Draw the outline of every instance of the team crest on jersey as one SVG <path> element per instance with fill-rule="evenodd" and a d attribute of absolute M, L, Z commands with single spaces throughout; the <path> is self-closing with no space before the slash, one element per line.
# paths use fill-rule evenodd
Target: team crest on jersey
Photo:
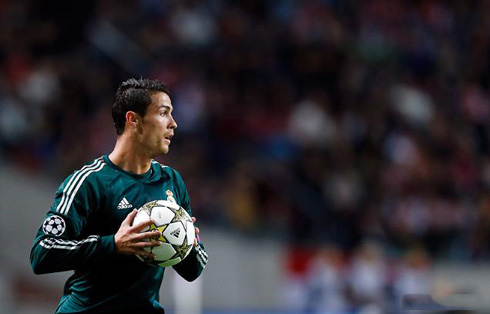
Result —
<path fill-rule="evenodd" d="M 170 190 L 166 190 L 167 200 L 168 201 L 175 203 L 177 203 L 173 195 L 173 192 Z"/>
<path fill-rule="evenodd" d="M 57 215 L 53 215 L 47 218 L 46 218 L 44 222 L 43 223 L 43 232 L 48 235 L 50 235 L 59 236 L 63 234 L 66 228 L 66 224 L 63 218 Z"/>

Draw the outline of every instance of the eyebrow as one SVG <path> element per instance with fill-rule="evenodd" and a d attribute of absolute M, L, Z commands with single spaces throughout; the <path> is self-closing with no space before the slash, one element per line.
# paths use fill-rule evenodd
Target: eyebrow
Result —
<path fill-rule="evenodd" d="M 171 111 L 172 111 L 172 108 L 170 106 L 164 105 L 160 105 L 159 109 L 163 108 L 168 110 Z"/>

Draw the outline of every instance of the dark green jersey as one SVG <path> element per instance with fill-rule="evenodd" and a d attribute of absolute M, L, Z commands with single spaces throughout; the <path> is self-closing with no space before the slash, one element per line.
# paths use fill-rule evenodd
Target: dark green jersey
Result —
<path fill-rule="evenodd" d="M 152 200 L 165 200 L 170 196 L 191 214 L 189 197 L 181 176 L 173 169 L 153 161 L 150 170 L 142 175 L 129 173 L 114 165 L 107 156 L 103 156 L 70 175 L 62 184 L 56 192 L 54 202 L 36 236 L 31 253 L 31 264 L 36 274 L 74 270 L 74 274 L 66 282 L 63 295 L 56 313 L 121 313 L 125 311 L 132 313 L 165 313 L 159 302 L 159 292 L 165 269 L 146 265 L 135 257 L 115 253 L 114 235 L 129 212 Z M 188 257 L 173 267 L 181 276 L 190 281 L 198 277 L 206 265 L 207 256 L 202 243 L 194 247 Z"/>

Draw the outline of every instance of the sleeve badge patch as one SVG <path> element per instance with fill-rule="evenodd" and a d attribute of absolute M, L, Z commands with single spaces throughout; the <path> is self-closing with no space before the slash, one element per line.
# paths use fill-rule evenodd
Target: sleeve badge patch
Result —
<path fill-rule="evenodd" d="M 50 235 L 59 236 L 63 234 L 66 228 L 66 224 L 63 218 L 57 215 L 53 215 L 45 219 L 43 223 L 43 232 L 48 235 Z"/>

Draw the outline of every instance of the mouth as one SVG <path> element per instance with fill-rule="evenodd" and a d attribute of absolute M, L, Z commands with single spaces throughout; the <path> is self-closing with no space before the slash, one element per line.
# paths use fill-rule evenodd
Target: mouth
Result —
<path fill-rule="evenodd" d="M 164 137 L 164 140 L 168 142 L 169 145 L 171 141 L 171 139 L 173 136 L 173 134 L 169 135 L 168 135 Z"/>

